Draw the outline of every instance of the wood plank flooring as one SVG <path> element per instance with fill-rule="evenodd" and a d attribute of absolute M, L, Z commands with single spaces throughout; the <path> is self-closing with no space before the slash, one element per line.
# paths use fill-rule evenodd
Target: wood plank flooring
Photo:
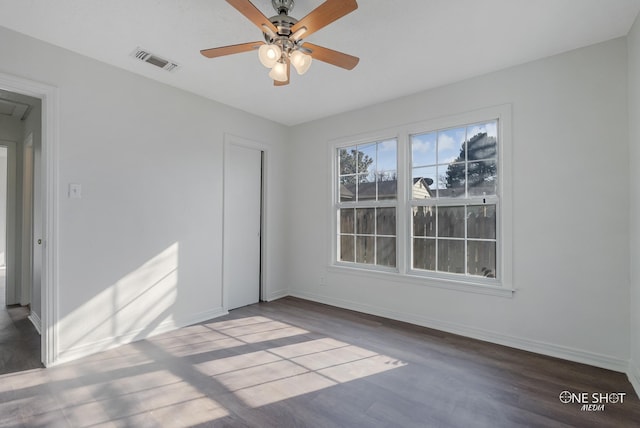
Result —
<path fill-rule="evenodd" d="M 0 427 L 93 427 L 100 426 L 149 427 L 466 427 L 640 427 L 640 402 L 624 374 L 499 346 L 437 331 L 289 297 L 234 310 L 227 316 L 148 339 L 59 366 L 0 375 Z M 601 411 L 584 411 L 578 403 L 563 404 L 558 396 L 565 390 L 576 393 L 624 393 L 623 402 L 607 403 Z"/>
<path fill-rule="evenodd" d="M 34 368 L 41 368 L 40 337 L 32 323 L 28 318 L 29 312 L 29 308 L 16 305 L 5 307 L 5 273 L 4 269 L 0 269 L 0 375 L 2 374 Z"/>

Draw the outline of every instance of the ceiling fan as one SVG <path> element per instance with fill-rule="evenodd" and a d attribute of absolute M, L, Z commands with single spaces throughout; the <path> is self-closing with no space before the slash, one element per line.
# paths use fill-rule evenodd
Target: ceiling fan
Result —
<path fill-rule="evenodd" d="M 272 4 L 277 13 L 274 17 L 268 18 L 254 5 L 248 0 L 225 0 L 257 26 L 263 33 L 265 41 L 258 41 L 214 48 L 201 50 L 201 54 L 209 58 L 245 52 L 257 49 L 260 61 L 266 67 L 271 69 L 269 75 L 274 81 L 275 86 L 288 85 L 290 76 L 290 65 L 293 65 L 299 75 L 304 74 L 309 68 L 313 59 L 349 70 L 353 69 L 359 62 L 359 58 L 337 51 L 302 41 L 306 37 L 353 11 L 358 7 L 356 0 L 327 0 L 303 18 L 298 20 L 288 15 L 293 8 L 295 0 L 272 0 Z"/>

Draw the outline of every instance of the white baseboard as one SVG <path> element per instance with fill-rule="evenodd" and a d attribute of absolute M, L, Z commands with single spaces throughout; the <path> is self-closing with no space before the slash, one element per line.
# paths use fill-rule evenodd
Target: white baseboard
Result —
<path fill-rule="evenodd" d="M 413 314 L 400 313 L 386 309 L 347 300 L 337 299 L 306 292 L 292 291 L 289 295 L 330 305 L 405 322 L 493 343 L 527 351 L 545 355 L 625 373 L 629 371 L 629 362 L 625 360 L 582 350 L 543 342 L 511 336 L 500 333 L 433 319 Z"/>
<path fill-rule="evenodd" d="M 37 331 L 40 336 L 41 334 L 41 320 L 38 314 L 32 311 L 31 311 L 27 318 L 29 319 L 34 326 Z"/>
<path fill-rule="evenodd" d="M 280 290 L 269 293 L 268 294 L 265 298 L 266 301 L 269 302 L 283 298 L 289 295 L 289 293 L 287 289 L 283 289 L 285 290 Z"/>
<path fill-rule="evenodd" d="M 126 344 L 145 339 L 153 336 L 205 321 L 222 316 L 227 315 L 228 311 L 221 307 L 189 316 L 182 319 L 165 321 L 159 324 L 150 330 L 146 328 L 133 331 L 127 333 L 116 337 L 109 337 L 98 341 L 77 346 L 59 352 L 58 358 L 53 365 L 56 365 L 74 360 L 117 347 Z"/>
<path fill-rule="evenodd" d="M 630 382 L 634 388 L 637 395 L 640 396 L 640 366 L 632 360 L 629 363 L 629 367 L 627 373 L 628 378 Z"/>

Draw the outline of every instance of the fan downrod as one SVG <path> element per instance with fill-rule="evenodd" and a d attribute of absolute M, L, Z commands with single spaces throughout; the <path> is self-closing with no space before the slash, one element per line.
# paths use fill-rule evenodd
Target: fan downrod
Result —
<path fill-rule="evenodd" d="M 283 14 L 288 15 L 291 10 L 293 10 L 294 4 L 294 0 L 272 0 L 272 5 L 278 14 Z"/>

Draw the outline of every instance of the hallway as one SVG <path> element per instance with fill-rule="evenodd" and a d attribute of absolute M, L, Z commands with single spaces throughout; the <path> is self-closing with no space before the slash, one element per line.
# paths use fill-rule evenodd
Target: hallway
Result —
<path fill-rule="evenodd" d="M 17 305 L 13 305 L 8 307 L 5 304 L 5 269 L 0 267 L 0 374 L 4 374 L 9 373 L 43 367 L 41 363 L 40 336 L 31 322 L 28 318 L 29 312 L 28 308 Z"/>

